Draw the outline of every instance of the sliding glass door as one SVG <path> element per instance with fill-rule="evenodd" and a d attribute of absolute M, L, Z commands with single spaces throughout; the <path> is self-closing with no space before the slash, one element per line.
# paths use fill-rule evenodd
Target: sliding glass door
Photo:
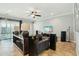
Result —
<path fill-rule="evenodd" d="M 0 40 L 3 40 L 12 39 L 13 37 L 14 26 L 19 25 L 19 22 L 16 22 L 4 20 L 0 20 Z"/>
<path fill-rule="evenodd" d="M 8 21 L 4 20 L 3 19 L 0 23 L 0 28 L 1 32 L 0 35 L 2 40 L 5 39 L 11 39 L 11 25 Z"/>

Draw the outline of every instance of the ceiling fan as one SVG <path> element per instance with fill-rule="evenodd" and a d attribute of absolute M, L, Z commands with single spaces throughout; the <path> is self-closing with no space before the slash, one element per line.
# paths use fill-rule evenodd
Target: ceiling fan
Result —
<path fill-rule="evenodd" d="M 26 11 L 26 15 L 27 13 L 29 17 L 30 16 L 33 18 L 37 17 L 41 17 L 40 11 L 36 9 L 32 9 L 34 10 L 30 10 Z"/>
<path fill-rule="evenodd" d="M 26 11 L 27 17 L 29 16 L 33 18 L 31 22 L 32 22 L 32 31 L 33 29 L 32 35 L 34 35 L 34 24 L 37 20 L 34 19 L 37 17 L 41 17 L 40 11 L 37 9 L 33 9 L 35 8 L 31 9 L 30 9 Z"/>

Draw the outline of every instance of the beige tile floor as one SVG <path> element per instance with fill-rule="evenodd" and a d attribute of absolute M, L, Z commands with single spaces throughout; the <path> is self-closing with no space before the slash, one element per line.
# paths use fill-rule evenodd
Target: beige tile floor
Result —
<path fill-rule="evenodd" d="M 76 55 L 75 48 L 75 44 L 71 42 L 62 42 L 58 41 L 56 45 L 57 47 L 56 46 L 56 51 L 54 51 L 50 49 L 44 51 L 39 54 L 39 56 L 75 56 Z M 0 41 L 0 56 L 22 56 L 21 52 L 16 48 L 12 41 L 13 40 L 4 40 Z"/>

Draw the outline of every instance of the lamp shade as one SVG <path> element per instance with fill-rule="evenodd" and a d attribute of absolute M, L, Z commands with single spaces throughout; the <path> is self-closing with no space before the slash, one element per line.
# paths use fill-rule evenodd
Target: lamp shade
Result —
<path fill-rule="evenodd" d="M 28 23 L 22 23 L 21 26 L 21 30 L 24 31 L 28 31 L 30 28 L 30 24 Z"/>
<path fill-rule="evenodd" d="M 19 26 L 14 26 L 14 31 L 20 31 Z"/>

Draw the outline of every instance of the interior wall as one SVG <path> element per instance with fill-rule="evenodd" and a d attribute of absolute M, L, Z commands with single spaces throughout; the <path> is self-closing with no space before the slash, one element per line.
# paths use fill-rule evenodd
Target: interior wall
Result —
<path fill-rule="evenodd" d="M 61 31 L 67 31 L 68 34 L 68 31 L 68 30 L 70 26 L 70 39 L 73 40 L 73 15 L 71 13 L 70 15 L 66 15 L 59 17 L 54 18 L 46 20 L 47 21 L 35 22 L 34 26 L 34 30 L 38 30 L 42 32 L 44 32 L 43 27 L 48 25 L 52 25 L 53 27 L 53 32 L 51 33 L 56 33 L 57 35 L 57 37 L 61 37 Z M 68 36 L 67 34 L 67 38 L 68 38 Z"/>

